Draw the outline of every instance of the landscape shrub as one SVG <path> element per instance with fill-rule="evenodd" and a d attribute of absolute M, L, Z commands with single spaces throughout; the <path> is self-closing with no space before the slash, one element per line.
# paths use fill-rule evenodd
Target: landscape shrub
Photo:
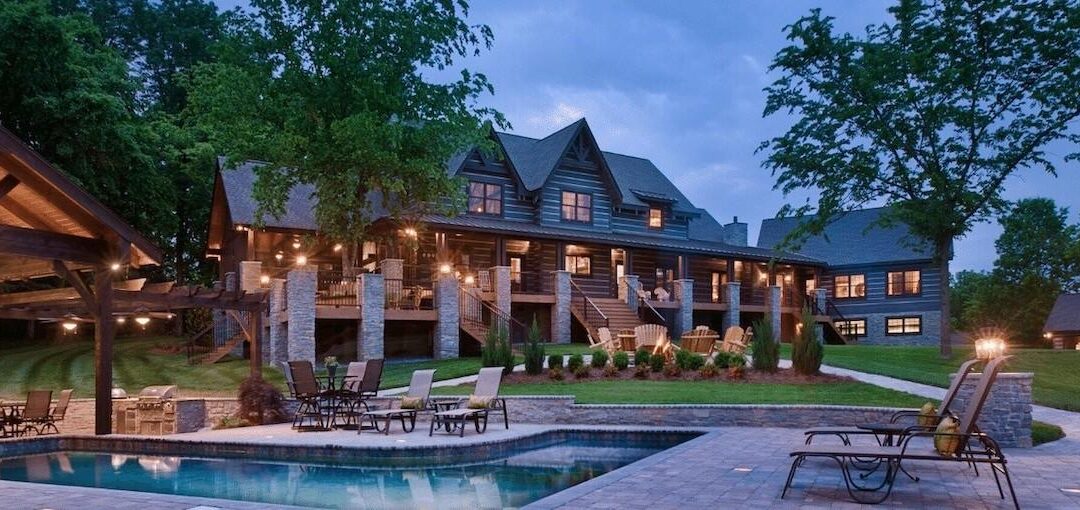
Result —
<path fill-rule="evenodd" d="M 728 368 L 728 377 L 733 380 L 742 380 L 745 376 L 745 365 L 733 365 Z"/>
<path fill-rule="evenodd" d="M 584 365 L 584 357 L 580 354 L 575 354 L 570 356 L 567 364 L 567 368 L 572 372 L 576 372 L 578 368 Z"/>
<path fill-rule="evenodd" d="M 564 356 L 560 354 L 553 354 L 548 357 L 548 367 L 552 369 L 559 368 L 560 370 L 563 366 Z"/>
<path fill-rule="evenodd" d="M 534 315 L 533 320 L 529 329 L 526 342 L 524 348 L 524 358 L 525 372 L 530 375 L 537 375 L 543 372 L 543 362 L 545 354 L 545 350 L 542 342 L 540 328 Z"/>
<path fill-rule="evenodd" d="M 713 363 L 708 363 L 700 369 L 700 373 L 701 377 L 706 379 L 710 379 L 714 378 L 719 375 L 719 368 Z"/>
<path fill-rule="evenodd" d="M 238 415 L 239 420 L 248 424 L 258 425 L 281 423 L 289 420 L 285 407 L 285 398 L 279 390 L 261 378 L 249 377 L 242 382 L 239 388 L 238 399 L 240 407 Z"/>
<path fill-rule="evenodd" d="M 732 353 L 722 351 L 716 353 L 713 359 L 713 363 L 717 368 L 721 369 L 725 369 L 729 367 L 731 363 L 733 357 Z"/>
<path fill-rule="evenodd" d="M 589 366 L 582 364 L 574 368 L 573 371 L 575 377 L 580 379 L 589 378 L 591 374 Z"/>
<path fill-rule="evenodd" d="M 621 351 L 615 353 L 613 357 L 612 364 L 616 370 L 620 371 L 625 369 L 629 367 L 629 363 L 630 361 L 628 353 Z"/>
<path fill-rule="evenodd" d="M 563 372 L 561 366 L 550 368 L 548 373 L 549 378 L 553 380 L 560 381 L 564 379 Z"/>
<path fill-rule="evenodd" d="M 767 320 L 760 320 L 753 323 L 753 334 L 750 348 L 753 362 L 752 365 L 755 370 L 760 370 L 772 373 L 777 371 L 779 363 L 779 346 L 775 339 L 772 327 L 771 322 Z"/>
<path fill-rule="evenodd" d="M 601 349 L 595 349 L 591 354 L 591 366 L 595 368 L 603 368 L 607 363 L 609 359 L 609 356 L 607 352 Z"/>
<path fill-rule="evenodd" d="M 801 375 L 813 375 L 818 373 L 823 359 L 823 346 L 816 336 L 816 325 L 808 308 L 803 308 L 801 323 L 801 330 L 794 340 L 792 347 L 792 368 Z"/>
<path fill-rule="evenodd" d="M 663 366 L 663 372 L 666 377 L 680 377 L 682 370 L 680 366 L 674 363 L 670 363 Z"/>
<path fill-rule="evenodd" d="M 643 364 L 639 364 L 635 366 L 635 370 L 634 377 L 640 379 L 647 379 L 649 375 L 650 369 L 648 365 Z"/>
<path fill-rule="evenodd" d="M 502 327 L 493 327 L 488 330 L 481 353 L 482 363 L 483 367 L 503 367 L 504 374 L 508 374 L 512 372 L 515 364 L 512 348 L 510 344 L 508 331 Z"/>
<path fill-rule="evenodd" d="M 663 372 L 665 364 L 665 357 L 662 355 L 657 355 L 653 356 L 650 356 L 649 363 L 650 369 L 654 372 L 659 373 Z"/>
<path fill-rule="evenodd" d="M 651 353 L 646 349 L 640 347 L 635 353 L 634 361 L 635 365 L 639 366 L 643 365 L 648 366 L 650 361 Z"/>
<path fill-rule="evenodd" d="M 702 355 L 685 350 L 676 351 L 675 359 L 675 363 L 680 369 L 685 370 L 693 371 L 701 369 L 705 364 L 705 359 Z"/>
<path fill-rule="evenodd" d="M 609 364 L 604 367 L 603 372 L 606 377 L 616 377 L 620 371 L 615 364 Z"/>
<path fill-rule="evenodd" d="M 728 368 L 734 367 L 745 368 L 747 364 L 747 360 L 743 355 L 733 354 L 728 361 Z"/>

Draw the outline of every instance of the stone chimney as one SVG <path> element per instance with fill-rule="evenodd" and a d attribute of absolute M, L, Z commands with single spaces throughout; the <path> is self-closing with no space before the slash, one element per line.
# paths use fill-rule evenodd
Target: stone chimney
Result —
<path fill-rule="evenodd" d="M 733 220 L 730 224 L 723 225 L 724 242 L 736 246 L 747 246 L 748 240 L 748 225 L 744 222 L 739 222 L 738 216 L 734 216 Z"/>

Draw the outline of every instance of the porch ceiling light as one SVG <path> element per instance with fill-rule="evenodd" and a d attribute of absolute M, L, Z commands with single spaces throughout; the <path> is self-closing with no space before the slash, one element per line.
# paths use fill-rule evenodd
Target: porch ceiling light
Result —
<path fill-rule="evenodd" d="M 66 314 L 65 318 L 61 324 L 62 328 L 67 332 L 74 332 L 77 328 L 78 325 L 75 316 L 71 314 Z"/>
<path fill-rule="evenodd" d="M 139 326 L 144 327 L 150 322 L 151 318 L 148 311 L 144 308 L 139 308 L 136 312 L 134 318 L 135 321 Z"/>
<path fill-rule="evenodd" d="M 122 316 L 117 316 L 116 319 L 117 324 L 125 324 L 126 322 L 126 317 Z"/>
<path fill-rule="evenodd" d="M 299 266 L 304 266 L 307 264 L 308 260 L 306 256 L 301 254 L 296 256 L 296 265 Z"/>
<path fill-rule="evenodd" d="M 299 238 L 294 238 L 292 245 L 293 249 L 300 249 L 301 247 L 301 242 Z"/>
<path fill-rule="evenodd" d="M 279 262 L 283 260 L 284 256 L 283 253 L 279 252 L 274 255 L 275 259 Z"/>
<path fill-rule="evenodd" d="M 418 235 L 417 229 L 410 227 L 404 229 L 404 234 L 409 237 L 412 238 L 416 238 Z"/>
<path fill-rule="evenodd" d="M 439 266 L 439 272 L 442 274 L 450 274 L 452 270 L 452 268 L 450 264 L 444 263 Z"/>

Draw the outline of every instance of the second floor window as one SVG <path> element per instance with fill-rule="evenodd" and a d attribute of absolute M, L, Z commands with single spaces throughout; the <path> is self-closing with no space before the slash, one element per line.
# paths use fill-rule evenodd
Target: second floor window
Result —
<path fill-rule="evenodd" d="M 865 275 L 861 274 L 837 276 L 834 279 L 834 297 L 838 299 L 857 298 L 866 297 Z"/>
<path fill-rule="evenodd" d="M 921 290 L 921 273 L 919 270 L 887 272 L 887 295 L 891 296 L 912 295 L 918 295 Z"/>
<path fill-rule="evenodd" d="M 648 225 L 649 229 L 663 229 L 663 213 L 662 209 L 658 208 L 649 208 Z"/>
<path fill-rule="evenodd" d="M 575 276 L 591 276 L 591 257 L 582 255 L 566 255 L 564 260 L 565 264 L 565 269 Z"/>
<path fill-rule="evenodd" d="M 591 194 L 567 191 L 563 191 L 561 197 L 561 217 L 563 221 L 567 221 L 591 223 Z"/>
<path fill-rule="evenodd" d="M 502 215 L 502 186 L 497 184 L 478 182 L 473 181 L 469 183 L 468 196 L 468 209 L 470 213 L 478 214 L 497 215 Z"/>

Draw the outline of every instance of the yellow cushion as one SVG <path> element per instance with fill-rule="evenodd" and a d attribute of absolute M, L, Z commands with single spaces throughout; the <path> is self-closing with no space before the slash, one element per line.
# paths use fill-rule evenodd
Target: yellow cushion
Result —
<path fill-rule="evenodd" d="M 924 427 L 934 427 L 938 425 L 937 409 L 932 402 L 927 402 L 920 408 L 919 415 L 917 418 L 917 425 Z"/>
<path fill-rule="evenodd" d="M 959 433 L 959 421 L 952 417 L 944 417 L 936 427 L 934 439 L 934 446 L 936 451 L 943 456 L 952 457 L 956 455 L 960 447 L 961 439 L 959 436 L 949 436 L 944 434 Z"/>
<path fill-rule="evenodd" d="M 492 397 L 483 397 L 474 395 L 470 395 L 467 406 L 467 408 L 472 409 L 486 409 L 490 407 L 492 401 Z"/>
<path fill-rule="evenodd" d="M 420 397 L 414 397 L 404 396 L 401 398 L 400 409 L 422 410 L 425 406 L 424 399 Z"/>

